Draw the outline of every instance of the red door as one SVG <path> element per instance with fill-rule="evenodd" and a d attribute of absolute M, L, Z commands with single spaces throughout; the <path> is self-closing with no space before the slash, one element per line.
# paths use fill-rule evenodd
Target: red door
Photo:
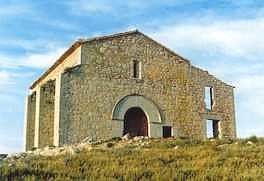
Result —
<path fill-rule="evenodd" d="M 124 135 L 128 133 L 132 136 L 148 136 L 148 121 L 146 116 L 142 109 L 138 107 L 129 108 L 125 115 L 124 122 L 124 131 L 123 133 Z"/>

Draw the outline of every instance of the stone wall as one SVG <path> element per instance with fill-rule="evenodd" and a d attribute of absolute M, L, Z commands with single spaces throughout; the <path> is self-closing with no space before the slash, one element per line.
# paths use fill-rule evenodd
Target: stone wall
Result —
<path fill-rule="evenodd" d="M 113 118 L 113 112 L 119 101 L 128 96 L 139 96 L 153 103 L 157 108 L 161 116 L 161 122 L 153 124 L 149 127 L 152 131 L 151 135 L 162 136 L 162 126 L 172 126 L 172 132 L 174 137 L 193 137 L 198 139 L 202 139 L 206 138 L 206 132 L 205 119 L 212 119 L 220 121 L 220 137 L 235 138 L 235 123 L 233 87 L 228 85 L 209 74 L 209 73 L 191 65 L 189 61 L 184 59 L 141 33 L 136 32 L 119 36 L 114 36 L 106 38 L 98 38 L 86 41 L 73 54 L 69 56 L 65 62 L 61 64 L 39 83 L 32 91 L 41 86 L 40 99 L 39 130 L 39 148 L 59 141 L 59 145 L 79 142 L 84 138 L 89 137 L 99 139 L 107 139 L 116 136 L 120 136 L 120 130 L 123 129 L 123 119 L 117 120 Z M 204 95 L 204 86 L 212 86 L 214 89 L 214 98 L 215 104 L 211 111 L 205 110 Z M 133 62 L 140 62 L 141 75 L 139 79 L 133 78 Z"/>
<path fill-rule="evenodd" d="M 184 60 L 153 41 L 140 34 L 133 34 L 135 35 L 123 36 L 97 41 L 92 41 L 87 43 L 82 46 L 82 65 L 78 66 L 67 71 L 62 75 L 62 85 L 61 92 L 62 96 L 61 107 L 61 124 L 62 130 L 60 134 L 61 140 L 61 144 L 78 142 L 88 136 L 99 138 L 109 138 L 113 136 L 113 130 L 120 129 L 120 125 L 115 125 L 112 119 L 112 113 L 114 108 L 118 101 L 128 95 L 138 95 L 143 96 L 153 101 L 160 110 L 162 117 L 162 125 L 169 125 L 173 127 L 173 136 L 192 137 L 200 139 L 205 139 L 205 124 L 204 120 L 206 116 L 216 117 L 220 115 L 222 123 L 222 127 L 221 134 L 227 137 L 234 137 L 233 96 L 233 88 L 218 80 L 206 72 L 191 66 L 189 62 Z M 206 112 L 204 106 L 204 86 L 208 84 L 215 86 L 216 90 L 216 106 L 210 114 Z M 141 61 L 142 79 L 136 79 L 132 78 L 132 64 L 133 60 Z"/>
<path fill-rule="evenodd" d="M 42 79 L 40 81 L 38 84 L 30 89 L 30 93 L 36 92 L 36 105 L 35 126 L 35 135 L 34 146 L 39 148 L 40 144 L 40 139 L 39 141 L 40 135 L 40 112 L 42 108 L 41 104 L 39 103 L 44 101 L 42 100 L 43 90 L 40 94 L 41 88 L 41 87 L 51 80 L 56 81 L 55 98 L 54 107 L 55 107 L 53 111 L 54 115 L 54 134 L 53 132 L 54 137 L 53 144 L 48 141 L 51 146 L 52 145 L 54 144 L 54 145 L 58 146 L 59 138 L 59 115 L 60 107 L 59 109 L 60 99 L 60 77 L 63 71 L 68 68 L 76 65 L 80 64 L 81 60 L 81 47 L 79 47 L 71 53 L 68 57 L 66 57 L 64 61 L 60 64 L 46 76 Z M 51 116 L 51 112 L 46 116 Z M 42 117 L 45 117 L 45 114 L 43 114 Z M 47 141 L 45 141 L 45 145 L 46 145 Z M 46 118 L 41 118 L 44 119 Z M 28 129 L 27 127 L 26 130 Z"/>
<path fill-rule="evenodd" d="M 233 87 L 225 83 L 211 75 L 208 72 L 192 66 L 190 77 L 192 80 L 192 84 L 190 84 L 191 89 L 192 99 L 193 115 L 194 113 L 193 120 L 199 123 L 199 127 L 202 132 L 204 138 L 206 137 L 205 126 L 205 121 L 208 119 L 216 120 L 220 121 L 220 137 L 225 137 L 232 138 L 236 137 L 235 117 L 234 102 Z M 204 89 L 206 86 L 213 87 L 213 97 L 214 101 L 213 106 L 211 111 L 205 110 L 204 95 Z"/>
<path fill-rule="evenodd" d="M 55 92 L 55 81 L 51 80 L 41 86 L 40 93 L 40 102 L 39 121 L 39 143 L 38 147 L 41 148 L 46 146 L 53 145 L 54 133 L 54 112 Z"/>
<path fill-rule="evenodd" d="M 28 96 L 27 101 L 27 117 L 26 128 L 27 126 L 26 133 L 26 145 L 25 149 L 27 150 L 31 150 L 34 146 L 34 142 L 35 128 L 35 119 L 36 101 L 36 92 L 35 92 Z"/>

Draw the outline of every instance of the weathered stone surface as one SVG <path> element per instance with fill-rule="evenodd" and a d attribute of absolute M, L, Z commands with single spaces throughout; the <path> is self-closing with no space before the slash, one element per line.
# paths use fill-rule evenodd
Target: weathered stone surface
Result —
<path fill-rule="evenodd" d="M 36 99 L 36 92 L 33 92 L 32 94 L 27 97 L 27 106 L 26 115 L 27 113 L 26 128 L 27 128 L 25 133 L 26 135 L 26 140 L 25 140 L 27 144 L 25 149 L 27 150 L 31 150 L 34 146 L 35 127 L 35 123 Z"/>
<path fill-rule="evenodd" d="M 35 87 L 31 87 L 30 92 L 30 94 L 36 94 L 36 102 L 35 109 L 36 110 L 29 111 L 33 113 L 31 114 L 32 113 L 26 115 L 26 122 L 31 125 L 31 129 L 29 125 L 26 126 L 25 134 L 34 139 L 34 147 L 39 147 L 39 129 L 40 131 L 39 123 L 42 120 L 38 117 L 40 116 L 40 96 L 41 86 L 50 80 L 56 81 L 55 93 L 54 112 L 54 139 L 52 144 L 56 146 L 58 146 L 59 129 L 59 125 L 60 97 L 60 77 L 62 73 L 66 69 L 73 66 L 80 64 L 81 60 L 81 47 L 78 47 L 69 55 L 64 59 L 63 63 L 57 65 L 55 69 L 42 79 L 41 79 Z M 30 141 L 26 141 L 30 138 L 27 138 L 25 142 L 25 149 L 28 150 L 33 148 Z M 34 123 L 30 123 L 32 119 L 36 120 L 35 121 L 35 127 L 33 131 L 34 124 L 33 126 Z M 34 115 L 34 111 L 35 111 L 35 118 L 29 116 Z M 29 103 L 27 107 L 31 107 Z M 33 104 L 32 107 L 34 107 Z M 49 145 L 44 145 L 47 146 Z"/>
<path fill-rule="evenodd" d="M 53 145 L 54 133 L 54 115 L 55 89 L 55 81 L 51 80 L 41 86 L 40 95 L 40 104 L 39 123 L 39 148 L 40 148 Z"/>
<path fill-rule="evenodd" d="M 49 138 L 38 137 L 40 138 L 38 147 L 46 146 L 51 143 L 55 133 L 58 134 L 58 145 L 78 143 L 87 138 L 94 140 L 108 139 L 112 137 L 121 137 L 123 133 L 124 121 L 124 114 L 128 108 L 135 107 L 140 107 L 147 115 L 149 124 L 148 128 L 149 136 L 154 137 L 162 137 L 162 126 L 172 126 L 172 136 L 179 137 L 193 137 L 199 139 L 206 139 L 206 119 L 217 119 L 220 123 L 220 138 L 234 138 L 236 135 L 234 105 L 233 87 L 228 85 L 211 75 L 209 73 L 191 65 L 190 62 L 177 55 L 144 35 L 136 31 L 136 32 L 102 38 L 93 39 L 89 41 L 84 41 L 78 51 L 79 63 L 67 63 L 75 61 L 65 60 L 65 64 L 69 64 L 67 70 L 64 62 L 57 67 L 48 75 L 38 84 L 43 86 L 49 79 L 54 80 L 60 74 L 60 84 L 56 84 L 54 89 L 59 92 L 56 98 L 52 93 L 55 102 L 59 100 L 59 104 L 53 105 L 48 108 L 45 106 L 39 108 L 45 113 L 40 120 L 40 129 L 41 131 L 41 122 L 46 125 L 54 125 L 53 134 L 51 134 L 51 126 L 44 131 Z M 211 111 L 205 110 L 204 95 L 204 86 L 211 86 L 214 90 L 214 104 Z M 140 61 L 140 79 L 133 78 L 133 61 Z M 40 131 L 39 136 L 45 134 Z M 50 76 L 56 74 L 53 72 L 57 72 L 56 76 Z M 55 119 L 50 117 L 54 115 Z M 127 98 L 131 98 L 126 102 Z"/>

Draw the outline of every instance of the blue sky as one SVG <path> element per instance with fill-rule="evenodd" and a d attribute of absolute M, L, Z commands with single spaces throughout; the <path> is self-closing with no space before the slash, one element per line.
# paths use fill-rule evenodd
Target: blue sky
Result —
<path fill-rule="evenodd" d="M 196 65 L 204 69 L 208 69 L 210 73 L 235 86 L 236 112 L 238 137 L 246 137 L 251 135 L 264 136 L 264 65 L 263 61 L 264 53 L 264 2 L 260 0 L 217 0 L 213 1 L 197 0 L 162 0 L 144 1 L 137 0 L 129 1 L 115 0 L 111 1 L 107 0 L 71 0 L 59 1 L 47 0 L 43 1 L 29 0 L 0 0 L 0 152 L 15 152 L 22 151 L 23 136 L 24 103 L 30 83 L 38 77 L 72 42 L 81 37 L 89 37 L 130 30 L 136 28 L 150 36 L 190 60 Z"/>

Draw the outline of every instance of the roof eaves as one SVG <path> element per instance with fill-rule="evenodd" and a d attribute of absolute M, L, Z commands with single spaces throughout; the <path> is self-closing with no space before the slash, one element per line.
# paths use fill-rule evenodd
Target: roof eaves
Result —
<path fill-rule="evenodd" d="M 35 88 L 38 83 L 42 80 L 53 70 L 60 64 L 75 50 L 84 42 L 82 41 L 84 40 L 80 39 L 76 41 L 58 58 L 53 65 L 48 68 L 49 69 L 45 71 L 38 79 L 34 81 L 30 87 L 30 89 L 31 89 Z"/>

